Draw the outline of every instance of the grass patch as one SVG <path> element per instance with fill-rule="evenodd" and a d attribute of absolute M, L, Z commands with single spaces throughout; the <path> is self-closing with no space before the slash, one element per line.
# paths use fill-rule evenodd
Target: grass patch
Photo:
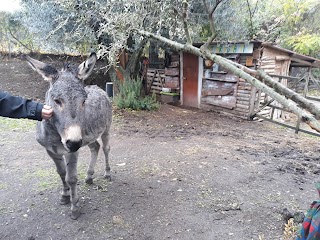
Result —
<path fill-rule="evenodd" d="M 0 190 L 4 190 L 8 189 L 8 185 L 5 183 L 0 183 Z"/>
<path fill-rule="evenodd" d="M 313 90 L 309 90 L 308 93 L 309 96 L 319 97 L 320 95 L 320 90 L 318 89 L 311 89 Z"/>
<path fill-rule="evenodd" d="M 87 174 L 87 170 L 88 164 L 83 163 L 79 164 L 79 160 L 78 159 L 77 173 L 78 177 L 78 181 L 82 181 L 86 178 Z"/>
<path fill-rule="evenodd" d="M 34 130 L 36 125 L 36 121 L 27 119 L 16 119 L 0 117 L 0 129 L 4 131 L 7 130 L 23 131 L 27 131 Z"/>
<path fill-rule="evenodd" d="M 296 237 L 300 227 L 297 223 L 294 222 L 293 218 L 290 218 L 286 224 L 285 225 L 284 230 L 284 234 L 283 238 L 284 240 L 288 240 L 295 239 L 295 237 Z"/>
<path fill-rule="evenodd" d="M 141 175 L 146 177 L 147 176 L 153 176 L 157 174 L 161 171 L 160 166 L 156 165 L 157 164 L 152 165 L 148 164 L 143 164 L 145 165 L 141 167 L 140 172 Z"/>
<path fill-rule="evenodd" d="M 40 169 L 36 171 L 28 174 L 27 173 L 26 178 L 31 179 L 35 178 L 38 180 L 34 185 L 36 188 L 36 190 L 41 191 L 55 188 L 61 183 L 59 175 L 52 169 Z"/>

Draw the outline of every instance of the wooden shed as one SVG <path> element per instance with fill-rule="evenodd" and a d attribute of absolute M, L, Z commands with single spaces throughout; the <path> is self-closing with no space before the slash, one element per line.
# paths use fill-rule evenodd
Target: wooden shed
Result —
<path fill-rule="evenodd" d="M 180 55 L 180 100 L 182 105 L 228 113 L 245 118 L 250 118 L 266 101 L 268 96 L 237 76 L 218 65 L 212 62 L 211 63 L 197 56 L 183 52 Z M 255 69 L 260 68 L 279 81 L 286 85 L 289 78 L 294 79 L 290 77 L 292 67 L 301 67 L 305 68 L 320 67 L 320 60 L 293 52 L 279 47 L 272 44 L 259 41 L 252 41 L 250 42 L 220 43 L 216 42 L 211 45 L 213 53 L 217 54 L 250 68 Z M 264 108 L 261 115 L 270 115 L 270 108 Z"/>

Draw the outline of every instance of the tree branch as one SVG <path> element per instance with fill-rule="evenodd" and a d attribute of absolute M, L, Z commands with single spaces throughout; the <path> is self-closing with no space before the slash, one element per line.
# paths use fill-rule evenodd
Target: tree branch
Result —
<path fill-rule="evenodd" d="M 183 5 L 182 8 L 182 14 L 183 24 L 186 36 L 187 42 L 188 44 L 192 44 L 192 41 L 188 27 L 187 18 L 188 4 L 187 0 L 184 0 L 182 4 Z"/>
<path fill-rule="evenodd" d="M 6 28 L 12 37 L 13 39 L 14 37 L 14 40 L 18 42 L 20 44 L 27 49 L 32 52 L 32 49 L 31 49 L 24 44 L 16 37 L 14 35 L 11 31 L 9 27 L 7 28 Z"/>
<path fill-rule="evenodd" d="M 250 38 L 252 38 L 253 26 L 252 18 L 253 16 L 250 6 L 249 0 L 246 0 L 247 5 L 249 13 L 249 17 L 250 27 Z"/>
<path fill-rule="evenodd" d="M 208 38 L 206 43 L 205 44 L 206 49 L 212 41 L 216 38 L 216 34 L 214 21 L 214 17 L 213 15 L 217 8 L 222 2 L 224 0 L 217 0 L 214 5 L 210 8 L 210 7 L 206 0 L 203 0 L 203 4 L 205 7 L 206 13 L 208 14 L 209 24 L 210 24 L 211 36 Z"/>

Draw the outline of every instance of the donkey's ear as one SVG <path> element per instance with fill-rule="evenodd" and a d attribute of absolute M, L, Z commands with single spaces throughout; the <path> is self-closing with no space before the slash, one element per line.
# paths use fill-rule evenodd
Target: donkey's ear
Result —
<path fill-rule="evenodd" d="M 97 57 L 95 53 L 91 53 L 91 54 L 87 60 L 80 64 L 78 68 L 77 77 L 82 80 L 84 80 L 88 77 L 89 77 L 94 67 L 97 60 Z"/>
<path fill-rule="evenodd" d="M 53 67 L 49 65 L 37 60 L 23 54 L 22 59 L 26 60 L 31 67 L 41 75 L 44 79 L 45 80 L 51 82 L 55 79 L 56 79 L 58 75 L 58 71 Z"/>

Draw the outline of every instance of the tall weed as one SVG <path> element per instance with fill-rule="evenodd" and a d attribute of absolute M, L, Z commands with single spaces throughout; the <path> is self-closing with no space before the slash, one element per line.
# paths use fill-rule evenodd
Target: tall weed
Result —
<path fill-rule="evenodd" d="M 157 101 L 155 93 L 154 95 L 148 96 L 143 97 L 141 96 L 142 82 L 139 78 L 135 80 L 129 80 L 117 83 L 119 91 L 119 92 L 114 98 L 114 102 L 117 107 L 117 108 L 121 109 L 144 110 L 156 110 L 158 109 L 160 105 Z"/>

